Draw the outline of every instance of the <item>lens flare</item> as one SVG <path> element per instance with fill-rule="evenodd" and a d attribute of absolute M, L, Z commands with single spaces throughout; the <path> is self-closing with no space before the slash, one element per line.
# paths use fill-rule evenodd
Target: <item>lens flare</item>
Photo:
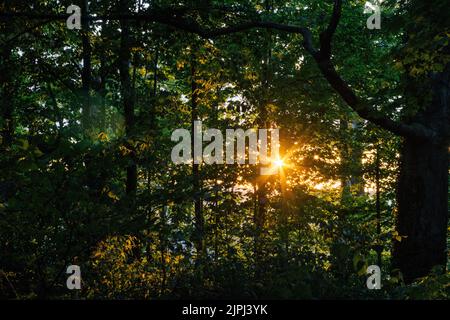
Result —
<path fill-rule="evenodd" d="M 278 160 L 273 161 L 273 164 L 274 166 L 279 168 L 283 167 L 284 163 L 285 162 L 281 159 L 276 159 Z"/>

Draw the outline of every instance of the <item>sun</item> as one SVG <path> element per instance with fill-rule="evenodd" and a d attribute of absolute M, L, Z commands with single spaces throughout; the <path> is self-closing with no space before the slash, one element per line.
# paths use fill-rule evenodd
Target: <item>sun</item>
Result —
<path fill-rule="evenodd" d="M 274 166 L 280 168 L 284 166 L 284 161 L 281 159 L 276 159 L 278 160 L 274 160 L 273 163 Z"/>

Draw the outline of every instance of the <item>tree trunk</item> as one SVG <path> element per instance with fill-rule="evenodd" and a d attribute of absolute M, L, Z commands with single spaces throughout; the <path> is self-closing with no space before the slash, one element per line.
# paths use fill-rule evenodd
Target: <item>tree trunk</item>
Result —
<path fill-rule="evenodd" d="M 91 52 L 92 50 L 89 37 L 89 20 L 85 18 L 82 18 L 82 30 L 81 34 L 82 42 L 82 52 L 83 66 L 81 75 L 82 81 L 82 94 L 83 98 L 82 121 L 82 125 L 85 137 L 92 134 L 92 121 L 91 117 L 92 115 L 90 94 L 91 80 L 92 79 L 91 72 Z M 86 17 L 89 13 L 88 1 L 84 0 L 81 7 L 82 17 Z"/>
<path fill-rule="evenodd" d="M 204 228 L 203 201 L 201 193 L 202 193 L 202 185 L 200 173 L 200 165 L 193 162 L 192 175 L 193 173 L 193 191 L 194 201 L 195 223 L 195 231 L 194 242 L 197 253 L 197 265 L 202 260 L 205 254 L 204 235 Z M 197 47 L 195 44 L 192 49 L 191 58 L 191 121 L 192 135 L 194 135 L 194 121 L 199 120 L 198 107 L 198 89 L 196 79 L 197 70 L 196 69 L 196 53 Z M 194 139 L 191 140 L 191 149 L 194 153 Z"/>
<path fill-rule="evenodd" d="M 1 134 L 2 138 L 0 141 L 0 145 L 2 145 L 6 148 L 9 148 L 12 144 L 14 130 L 13 113 L 14 109 L 13 102 L 13 94 L 14 88 L 12 84 L 12 78 L 10 70 L 11 64 L 11 48 L 5 46 L 3 49 L 3 53 L 1 59 L 0 76 L 1 102 L 2 102 L 1 109 L 1 113 L 3 125 Z"/>
<path fill-rule="evenodd" d="M 134 91 L 131 83 L 131 79 L 129 71 L 130 60 L 131 60 L 129 25 L 128 21 L 124 20 L 121 23 L 121 29 L 120 62 L 120 67 L 119 67 L 121 83 L 121 90 L 122 100 L 125 118 L 125 127 L 127 139 L 130 139 L 134 132 L 134 124 L 135 120 L 134 113 Z M 126 184 L 126 192 L 129 196 L 135 194 L 137 187 L 137 172 L 136 159 L 134 147 L 132 144 L 127 142 L 128 143 L 127 148 L 131 150 L 130 159 L 130 163 L 126 169 L 127 173 Z M 122 4 L 122 10 L 125 12 L 129 12 L 125 0 Z"/>
<path fill-rule="evenodd" d="M 424 276 L 436 265 L 446 266 L 447 260 L 447 254 L 448 200 L 448 178 L 449 160 L 448 147 L 450 128 L 450 91 L 449 87 L 450 79 L 450 64 L 448 64 L 443 72 L 431 74 L 430 88 L 432 92 L 432 100 L 428 107 L 416 115 L 416 120 L 428 125 L 436 134 L 435 138 L 423 139 L 405 138 L 401 156 L 401 164 L 397 197 L 398 203 L 397 230 L 400 236 L 407 236 L 399 242 L 394 240 L 394 266 L 400 269 L 406 282 L 410 282 L 416 278 Z"/>
<path fill-rule="evenodd" d="M 400 269 L 406 282 L 410 282 L 416 278 L 426 275 L 436 265 L 446 265 L 447 258 L 446 249 L 446 240 L 448 217 L 448 152 L 446 144 L 434 144 L 427 141 L 421 141 L 406 139 L 403 146 L 397 198 L 398 202 L 397 229 L 400 236 L 406 236 L 400 241 L 394 240 L 394 267 Z"/>
<path fill-rule="evenodd" d="M 1 104 L 0 108 L 1 112 L 1 121 L 2 125 L 1 132 L 0 146 L 5 149 L 11 147 L 13 139 L 15 125 L 13 120 L 14 106 L 14 100 L 15 88 L 13 80 L 13 72 L 14 68 L 12 58 L 12 48 L 10 43 L 7 43 L 1 47 L 0 66 L 0 82 Z M 6 21 L 2 26 L 1 31 L 5 36 L 9 37 L 12 33 L 11 21 Z M 9 1 L 4 1 L 4 9 L 9 12 L 10 6 Z"/>
<path fill-rule="evenodd" d="M 267 191 L 265 181 L 258 181 L 256 184 L 256 202 L 254 215 L 253 220 L 255 226 L 254 241 L 255 270 L 256 275 L 258 278 L 260 274 L 263 255 L 263 243 L 262 239 L 264 228 L 266 216 L 266 209 L 267 199 L 266 195 Z M 260 170 L 261 166 L 260 164 L 256 169 Z"/>
<path fill-rule="evenodd" d="M 375 169 L 375 174 L 376 196 L 376 223 L 377 237 L 380 238 L 381 236 L 381 225 L 382 221 L 381 216 L 381 202 L 380 195 L 381 197 L 380 184 L 381 175 L 380 160 L 380 147 L 377 142 L 376 148 Z M 383 246 L 379 244 L 376 246 L 377 258 L 377 265 L 382 269 L 382 256 Z"/>

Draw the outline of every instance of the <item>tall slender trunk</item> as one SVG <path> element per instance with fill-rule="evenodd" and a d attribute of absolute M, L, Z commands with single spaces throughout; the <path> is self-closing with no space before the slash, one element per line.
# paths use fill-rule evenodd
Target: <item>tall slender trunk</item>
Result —
<path fill-rule="evenodd" d="M 14 90 L 14 86 L 12 82 L 12 71 L 13 69 L 11 60 L 12 50 L 10 43 L 7 43 L 1 47 L 0 74 L 1 105 L 2 128 L 1 129 L 1 139 L 0 144 L 2 148 L 7 148 L 11 146 L 14 132 L 14 123 L 13 119 L 14 107 L 13 102 Z M 8 36 L 12 33 L 11 21 L 6 20 L 2 24 L 1 32 Z M 4 9 L 9 12 L 10 1 L 4 1 Z"/>
<path fill-rule="evenodd" d="M 98 118 L 99 127 L 101 131 L 106 132 L 108 128 L 107 129 L 106 102 L 106 94 L 107 96 L 106 83 L 108 74 L 107 73 L 107 57 L 103 54 L 101 54 L 100 58 L 99 79 L 100 81 L 98 89 L 98 93 L 101 97 L 99 117 Z M 107 25 L 106 21 L 102 21 L 101 29 L 102 31 L 102 38 L 106 38 L 106 31 Z M 103 44 L 106 45 L 106 42 Z"/>
<path fill-rule="evenodd" d="M 158 71 L 159 49 L 159 44 L 156 44 L 155 51 L 155 55 L 152 68 L 153 68 L 153 87 L 151 101 L 151 105 L 149 113 L 149 128 L 155 128 L 156 110 L 157 103 L 158 87 Z M 149 166 L 147 166 L 147 187 L 149 191 L 151 188 L 151 174 L 152 168 Z M 157 131 L 152 129 L 153 134 L 156 135 Z"/>
<path fill-rule="evenodd" d="M 253 220 L 255 226 L 254 241 L 255 275 L 257 278 L 261 276 L 261 269 L 263 254 L 263 234 L 266 217 L 267 205 L 268 200 L 267 197 L 267 179 L 257 179 L 256 184 L 256 202 Z M 272 73 L 271 70 L 271 64 L 272 52 L 271 48 L 272 44 L 272 36 L 270 30 L 266 30 L 265 36 L 263 61 L 261 71 L 261 85 L 262 97 L 259 103 L 259 115 L 257 120 L 258 128 L 268 128 L 270 125 L 267 120 L 267 105 L 270 99 L 270 85 Z M 265 0 L 265 8 L 266 12 L 270 13 L 272 9 L 272 5 L 270 0 Z M 259 164 L 257 168 L 257 174 L 261 173 L 261 164 Z"/>
<path fill-rule="evenodd" d="M 13 137 L 14 130 L 13 113 L 14 109 L 13 102 L 13 89 L 11 71 L 11 48 L 9 45 L 2 48 L 1 65 L 0 69 L 1 103 L 1 114 L 3 123 L 2 132 L 1 130 L 2 137 L 1 146 L 7 148 L 11 146 Z"/>
<path fill-rule="evenodd" d="M 130 30 L 128 21 L 122 19 L 121 23 L 121 27 L 120 58 L 120 65 L 119 67 L 121 83 L 121 91 L 123 107 L 125 119 L 125 130 L 127 139 L 130 139 L 134 133 L 134 125 L 135 121 L 134 110 L 135 97 L 130 75 L 129 68 L 131 58 L 130 41 Z M 135 194 L 137 187 L 137 169 L 135 152 L 134 147 L 130 142 L 126 147 L 131 150 L 130 159 L 130 163 L 126 169 L 127 174 L 126 183 L 126 193 L 129 195 Z M 129 11 L 125 0 L 122 5 L 122 10 Z"/>
<path fill-rule="evenodd" d="M 351 121 L 351 126 L 349 129 L 349 121 L 345 120 L 340 120 L 340 130 L 343 135 L 351 137 L 351 139 L 347 139 L 342 143 L 341 150 L 341 166 L 342 170 L 341 177 L 341 187 L 342 191 L 341 198 L 342 202 L 352 201 L 353 196 L 360 196 L 364 194 L 364 188 L 362 168 L 363 147 L 358 142 L 361 129 L 361 126 L 359 122 L 355 120 Z"/>
<path fill-rule="evenodd" d="M 376 222 L 377 236 L 381 238 L 381 202 L 380 195 L 381 197 L 380 190 L 381 169 L 380 166 L 380 148 L 377 143 L 376 149 L 375 168 L 375 174 L 376 196 Z M 377 255 L 377 264 L 381 269 L 382 265 L 382 251 L 383 247 L 381 245 L 377 245 L 376 249 Z"/>
<path fill-rule="evenodd" d="M 86 17 L 88 16 L 89 12 L 89 4 L 87 0 L 82 0 L 81 10 L 82 12 L 82 28 L 81 32 L 82 46 L 82 54 L 83 66 L 81 75 L 82 81 L 82 95 L 83 99 L 82 118 L 82 122 L 83 132 L 85 136 L 89 136 L 92 132 L 91 131 L 91 127 L 92 123 L 91 119 L 92 115 L 90 94 L 91 80 L 91 52 L 92 50 L 89 37 L 89 21 Z"/>
<path fill-rule="evenodd" d="M 204 221 L 201 191 L 202 187 L 200 173 L 200 165 L 193 162 L 193 191 L 194 201 L 195 223 L 195 234 L 194 241 L 199 259 L 198 262 L 203 258 L 205 249 L 204 246 Z M 192 132 L 194 135 L 194 121 L 199 120 L 198 107 L 198 93 L 196 79 L 196 47 L 194 46 L 191 58 L 191 112 Z M 191 150 L 194 150 L 194 139 L 192 139 L 192 143 Z"/>
<path fill-rule="evenodd" d="M 161 210 L 160 215 L 160 219 L 161 227 L 159 231 L 159 246 L 160 252 L 161 272 L 160 295 L 164 295 L 166 289 L 167 273 L 166 257 L 167 247 L 167 223 L 168 207 L 166 204 Z"/>
<path fill-rule="evenodd" d="M 253 220 L 255 227 L 254 240 L 254 253 L 256 276 L 260 274 L 261 265 L 263 256 L 263 249 L 262 236 L 264 228 L 266 215 L 267 193 L 266 183 L 263 181 L 257 181 L 256 184 L 256 202 Z"/>

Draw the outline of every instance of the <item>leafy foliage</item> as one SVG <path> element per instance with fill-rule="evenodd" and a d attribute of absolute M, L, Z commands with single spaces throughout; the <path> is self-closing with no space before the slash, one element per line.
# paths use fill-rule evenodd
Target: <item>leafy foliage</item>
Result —
<path fill-rule="evenodd" d="M 124 29 L 118 20 L 96 21 L 87 32 L 68 30 L 60 20 L 37 25 L 34 19 L 15 18 L 1 21 L 1 53 L 2 95 L 0 173 L 0 297 L 17 299 L 38 298 L 72 298 L 76 295 L 65 288 L 65 269 L 70 263 L 82 266 L 83 288 L 77 297 L 89 299 L 258 298 L 314 299 L 346 298 L 449 299 L 449 274 L 436 271 L 408 286 L 391 267 L 391 243 L 405 239 L 394 227 L 396 208 L 395 190 L 399 161 L 400 139 L 363 120 L 338 97 L 318 71 L 317 65 L 304 49 L 300 35 L 255 29 L 210 40 L 159 23 L 130 22 L 129 48 L 123 44 Z M 442 70 L 447 63 L 449 31 L 433 27 L 444 25 L 427 19 L 407 20 L 422 9 L 417 0 L 402 4 L 386 1 L 386 28 L 374 31 L 365 29 L 364 1 L 345 1 L 341 25 L 334 39 L 334 61 L 341 74 L 361 96 L 375 100 L 378 109 L 396 120 L 414 115 L 423 103 L 421 80 L 429 72 Z M 277 175 L 261 177 L 257 165 L 202 165 L 197 176 L 190 165 L 174 165 L 170 159 L 173 129 L 190 128 L 193 118 L 201 119 L 205 127 L 216 129 L 278 127 L 281 133 L 281 152 L 285 164 Z M 159 7 L 186 10 L 193 21 L 207 21 L 211 27 L 230 24 L 261 13 L 267 20 L 296 24 L 308 23 L 315 36 L 326 27 L 331 7 L 329 1 L 179 1 L 177 5 L 163 1 L 120 1 L 129 11 L 143 10 L 152 3 Z M 7 5 L 2 2 L 1 8 L 11 12 L 62 13 L 70 2 L 28 1 Z M 370 292 L 366 288 L 366 266 L 380 263 L 383 271 L 383 290 Z M 124 77 L 118 70 L 124 63 L 130 75 L 134 122 L 124 105 Z M 91 1 L 91 12 L 114 13 L 119 11 L 115 1 Z M 135 193 L 127 191 L 132 167 L 137 172 Z M 82 76 L 88 50 L 91 61 L 88 83 Z M 198 211 L 193 204 L 201 198 L 203 228 L 198 228 Z M 417 30 L 405 45 L 404 31 L 413 24 Z M 439 19 L 444 19 L 447 3 L 438 0 Z M 406 86 L 405 75 L 413 78 L 413 88 Z M 407 21 L 400 27 L 395 24 L 397 18 Z M 127 50 L 130 58 L 123 60 L 122 50 Z M 203 253 L 198 248 L 199 238 L 204 246 Z M 88 39 L 89 49 L 83 41 L 83 32 Z M 381 208 L 377 217 L 377 194 Z M 196 190 L 194 180 L 202 182 Z"/>

